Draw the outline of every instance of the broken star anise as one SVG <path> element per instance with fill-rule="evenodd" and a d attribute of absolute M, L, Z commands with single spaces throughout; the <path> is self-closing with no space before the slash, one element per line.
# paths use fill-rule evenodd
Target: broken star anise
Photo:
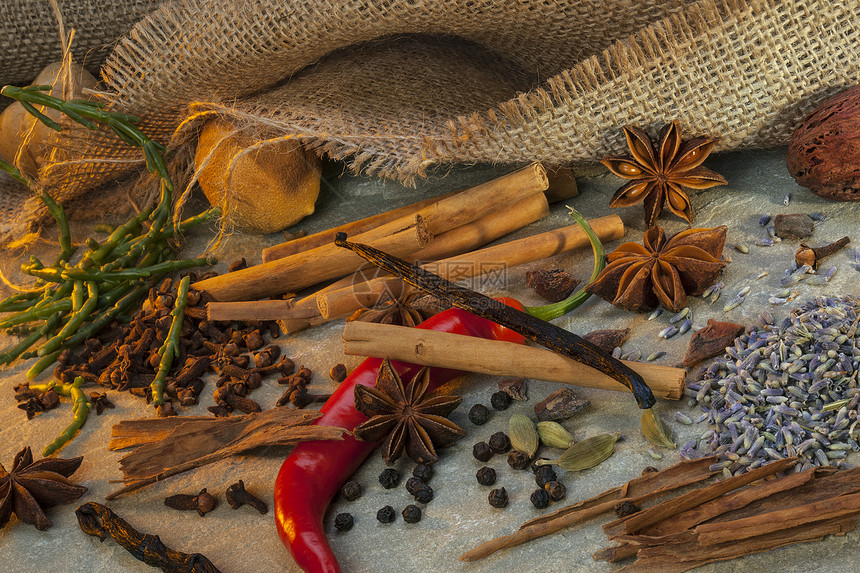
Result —
<path fill-rule="evenodd" d="M 610 207 L 626 207 L 644 201 L 646 226 L 650 227 L 654 225 L 665 204 L 674 213 L 689 222 L 693 219 L 692 207 L 688 196 L 682 188 L 704 189 L 728 183 L 725 178 L 701 165 L 719 139 L 711 137 L 698 137 L 682 142 L 681 128 L 677 120 L 661 128 L 657 147 L 643 130 L 632 126 L 623 127 L 631 157 L 607 157 L 601 161 L 613 174 L 631 181 L 617 191 L 610 202 Z"/>
<path fill-rule="evenodd" d="M 47 458 L 34 462 L 30 448 L 26 447 L 15 456 L 11 472 L 7 473 L 4 467 L 0 464 L 0 530 L 8 523 L 12 513 L 15 513 L 20 521 L 32 524 L 39 530 L 44 530 L 53 525 L 42 510 L 55 505 L 68 503 L 80 497 L 87 491 L 86 487 L 75 484 L 68 479 L 79 467 L 83 458 L 79 457 L 71 459 Z"/>
<path fill-rule="evenodd" d="M 357 439 L 365 441 L 378 441 L 385 438 L 382 448 L 382 458 L 390 465 L 399 458 L 405 449 L 408 456 L 418 463 L 431 464 L 438 460 L 435 447 L 447 447 L 466 434 L 464 430 L 446 418 L 463 400 L 458 396 L 445 396 L 425 397 L 430 380 L 428 367 L 424 367 L 416 374 L 405 388 L 400 378 L 386 357 L 381 366 L 374 388 L 358 385 L 355 389 L 355 408 L 370 418 L 355 428 L 353 434 Z"/>
<path fill-rule="evenodd" d="M 595 281 L 586 287 L 586 291 L 602 298 L 621 308 L 637 312 L 654 308 L 659 304 L 665 308 L 676 312 L 682 310 L 687 304 L 687 295 L 699 294 L 712 284 L 726 263 L 720 259 L 726 238 L 727 226 L 712 228 L 693 228 L 680 232 L 667 240 L 662 229 L 656 225 L 644 233 L 643 244 L 631 242 L 624 243 L 607 256 L 607 265 Z"/>
<path fill-rule="evenodd" d="M 383 296 L 373 308 L 359 310 L 346 321 L 360 321 L 413 327 L 433 315 L 449 307 L 431 295 L 420 292 L 413 292 L 400 296 L 395 296 L 389 293 Z"/>

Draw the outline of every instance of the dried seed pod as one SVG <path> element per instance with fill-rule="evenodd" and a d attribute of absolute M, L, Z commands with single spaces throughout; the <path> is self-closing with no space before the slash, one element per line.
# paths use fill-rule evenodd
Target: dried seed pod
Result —
<path fill-rule="evenodd" d="M 531 458 L 535 456 L 539 443 L 539 436 L 536 428 L 534 422 L 526 416 L 521 414 L 513 414 L 509 420 L 509 434 L 512 447 L 519 451 L 525 452 Z"/>
<path fill-rule="evenodd" d="M 613 434 L 601 434 L 576 443 L 563 453 L 558 460 L 554 463 L 566 471 L 579 471 L 596 466 L 610 457 L 614 451 L 614 446 L 620 437 L 619 433 Z"/>
<path fill-rule="evenodd" d="M 641 422 L 642 432 L 645 438 L 651 443 L 656 446 L 674 450 L 676 446 L 671 430 L 659 416 L 654 413 L 652 409 L 646 409 L 641 416 Z"/>
<path fill-rule="evenodd" d="M 537 430 L 541 443 L 549 447 L 561 448 L 566 449 L 573 445 L 575 441 L 572 435 L 562 426 L 558 423 L 553 421 L 544 421 L 537 424 Z"/>
<path fill-rule="evenodd" d="M 860 168 L 860 94 L 860 86 L 856 86 L 826 101 L 806 118 L 791 136 L 786 163 L 789 171 L 799 185 L 810 188 L 817 195 L 837 201 L 860 201 L 860 178 L 857 173 Z"/>

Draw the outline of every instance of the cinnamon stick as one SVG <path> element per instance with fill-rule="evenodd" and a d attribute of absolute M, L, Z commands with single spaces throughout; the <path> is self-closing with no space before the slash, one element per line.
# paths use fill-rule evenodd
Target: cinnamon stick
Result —
<path fill-rule="evenodd" d="M 376 238 L 397 232 L 411 224 L 417 214 L 426 222 L 429 233 L 438 235 L 472 221 L 502 206 L 510 206 L 526 195 L 546 190 L 549 185 L 546 170 L 538 163 L 533 163 L 521 169 L 468 189 L 378 215 L 371 218 L 348 224 L 287 243 L 283 248 L 271 247 L 263 252 L 264 262 L 283 257 L 285 253 L 297 254 L 295 242 L 302 241 L 306 246 L 331 244 L 337 232 L 345 232 L 350 236 L 359 233 L 376 233 Z M 406 213 L 394 218 L 393 213 Z M 354 240 L 362 240 L 356 235 Z"/>
<path fill-rule="evenodd" d="M 790 469 L 795 465 L 797 458 L 786 458 L 782 460 L 774 461 L 744 473 L 715 483 L 710 486 L 689 492 L 679 497 L 623 518 L 608 523 L 603 526 L 604 531 L 610 539 L 622 534 L 635 534 L 647 528 L 724 494 L 749 484 L 759 479 Z"/>
<path fill-rule="evenodd" d="M 391 210 L 312 234 L 297 238 L 262 249 L 262 259 L 264 263 L 268 262 L 332 243 L 337 232 L 344 232 L 351 236 L 363 233 L 390 222 L 416 213 L 423 208 L 427 207 L 440 200 L 458 194 L 459 190 L 441 196 L 429 198 L 415 203 Z"/>
<path fill-rule="evenodd" d="M 262 300 L 258 301 L 220 302 L 206 303 L 207 319 L 211 321 L 228 321 L 239 320 L 243 321 L 262 320 L 307 319 L 320 315 L 316 308 L 294 308 L 292 300 Z"/>
<path fill-rule="evenodd" d="M 181 473 L 260 446 L 279 445 L 294 445 L 301 441 L 343 439 L 343 428 L 311 424 L 319 417 L 319 413 L 281 407 L 257 413 L 225 418 L 195 417 L 186 419 L 182 417 L 175 418 L 175 428 L 167 432 L 172 423 L 154 419 L 147 419 L 123 421 L 115 432 L 118 442 L 112 442 L 114 447 L 134 442 L 143 444 L 120 460 L 125 487 L 111 493 L 105 499 L 110 499 Z M 157 440 L 151 441 L 141 436 L 151 430 Z"/>
<path fill-rule="evenodd" d="M 505 376 L 526 377 L 592 388 L 630 392 L 626 386 L 598 371 L 550 350 L 507 342 L 482 339 L 455 334 L 390 325 L 355 321 L 346 324 L 343 335 L 343 354 L 376 357 L 384 357 L 418 364 Z M 681 369 L 640 362 L 624 362 L 643 377 L 655 396 L 670 399 L 680 399 L 683 391 L 686 372 Z"/>
<path fill-rule="evenodd" d="M 426 247 L 404 258 L 409 261 L 434 261 L 476 249 L 542 218 L 549 214 L 549 205 L 543 193 L 532 193 L 511 205 L 502 205 L 497 209 L 473 221 L 455 228 L 436 236 Z"/>
<path fill-rule="evenodd" d="M 747 555 L 767 551 L 791 544 L 820 540 L 828 535 L 843 535 L 856 527 L 856 518 L 837 518 L 792 528 L 765 533 L 756 537 L 734 541 L 711 547 L 703 547 L 690 535 L 671 544 L 644 548 L 639 553 L 639 559 L 631 564 L 616 570 L 616 573 L 650 573 L 656 571 L 663 573 L 682 573 L 708 563 L 733 559 Z"/>
<path fill-rule="evenodd" d="M 547 173 L 549 185 L 547 190 L 544 192 L 549 203 L 553 203 L 578 196 L 578 187 L 571 168 L 562 166 L 545 166 Z"/>
<path fill-rule="evenodd" d="M 197 290 L 206 291 L 217 301 L 222 302 L 258 299 L 291 291 L 295 292 L 323 281 L 347 275 L 366 264 L 361 257 L 331 244 L 316 248 L 276 260 L 200 281 L 191 285 Z M 372 240 L 379 248 L 405 255 L 415 252 L 427 244 L 429 237 L 425 226 L 420 221 L 415 226 L 397 233 Z M 376 236 L 375 230 L 367 233 Z"/>
<path fill-rule="evenodd" d="M 459 561 L 475 561 L 486 557 L 500 550 L 510 548 L 521 544 L 556 532 L 594 517 L 614 510 L 616 506 L 626 501 L 638 502 L 665 494 L 675 489 L 709 478 L 713 473 L 708 468 L 716 460 L 715 456 L 696 460 L 685 461 L 658 472 L 651 473 L 635 478 L 623 485 L 606 491 L 594 497 L 524 523 L 518 531 L 486 542 L 460 556 Z"/>
<path fill-rule="evenodd" d="M 461 280 L 505 271 L 507 268 L 545 258 L 590 245 L 588 238 L 578 225 L 572 225 L 543 233 L 451 257 L 422 265 L 422 267 L 450 280 Z M 354 285 L 320 294 L 317 299 L 321 315 L 326 319 L 333 319 L 361 308 L 356 305 L 350 307 L 345 303 L 354 297 Z M 624 233 L 623 221 L 616 214 L 588 221 L 590 225 L 601 241 L 610 241 L 620 238 Z M 387 280 L 386 277 L 374 279 L 368 282 Z M 363 289 L 372 290 L 373 286 L 362 285 Z M 336 315 L 329 308 L 340 313 Z"/>

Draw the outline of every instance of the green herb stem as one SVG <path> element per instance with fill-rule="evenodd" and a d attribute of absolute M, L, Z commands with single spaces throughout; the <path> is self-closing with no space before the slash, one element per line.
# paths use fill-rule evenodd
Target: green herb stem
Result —
<path fill-rule="evenodd" d="M 84 424 L 87 418 L 91 405 L 85 394 L 79 387 L 85 382 L 83 377 L 76 377 L 72 385 L 55 385 L 54 390 L 63 395 L 67 395 L 73 399 L 73 420 L 61 433 L 56 439 L 43 450 L 43 456 L 47 457 L 54 453 L 71 440 Z"/>
<path fill-rule="evenodd" d="M 541 306 L 523 308 L 527 313 L 543 320 L 551 320 L 567 314 L 585 302 L 592 295 L 585 291 L 586 284 L 582 289 L 563 300 L 559 302 Z M 595 281 L 605 266 L 605 254 L 601 242 L 586 219 L 573 208 L 568 206 L 571 216 L 582 228 L 588 237 L 593 250 L 594 258 L 593 270 L 588 285 Z"/>
<path fill-rule="evenodd" d="M 165 387 L 167 374 L 172 366 L 173 360 L 179 353 L 179 335 L 182 327 L 184 314 L 191 278 L 187 276 L 182 278 L 178 286 L 174 307 L 171 313 L 173 319 L 167 336 L 163 345 L 158 352 L 161 358 L 156 376 L 151 385 L 152 402 L 156 407 L 164 404 L 163 392 Z"/>

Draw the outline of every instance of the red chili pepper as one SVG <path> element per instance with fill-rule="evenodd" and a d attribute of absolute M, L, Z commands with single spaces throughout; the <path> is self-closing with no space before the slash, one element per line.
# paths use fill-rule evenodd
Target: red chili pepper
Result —
<path fill-rule="evenodd" d="M 341 571 L 338 562 L 328 543 L 323 526 L 323 517 L 328 506 L 341 487 L 352 475 L 377 444 L 373 442 L 361 442 L 348 435 L 343 441 L 317 441 L 298 444 L 283 463 L 276 480 L 274 495 L 276 524 L 282 541 L 290 551 L 297 564 L 305 571 L 311 573 L 332 573 Z M 342 427 L 349 431 L 368 418 L 354 408 L 354 387 L 359 384 L 372 387 L 375 383 L 382 360 L 368 357 L 341 384 L 321 409 L 323 415 L 314 423 Z M 524 337 L 504 327 L 460 309 L 452 308 L 433 316 L 416 327 L 426 329 L 519 343 L 524 342 Z M 429 392 L 463 373 L 457 370 L 432 368 Z M 409 380 L 421 367 L 413 364 L 391 361 L 394 368 L 403 379 Z M 523 308 L 517 301 L 509 298 L 499 298 L 502 302 L 519 310 Z"/>

